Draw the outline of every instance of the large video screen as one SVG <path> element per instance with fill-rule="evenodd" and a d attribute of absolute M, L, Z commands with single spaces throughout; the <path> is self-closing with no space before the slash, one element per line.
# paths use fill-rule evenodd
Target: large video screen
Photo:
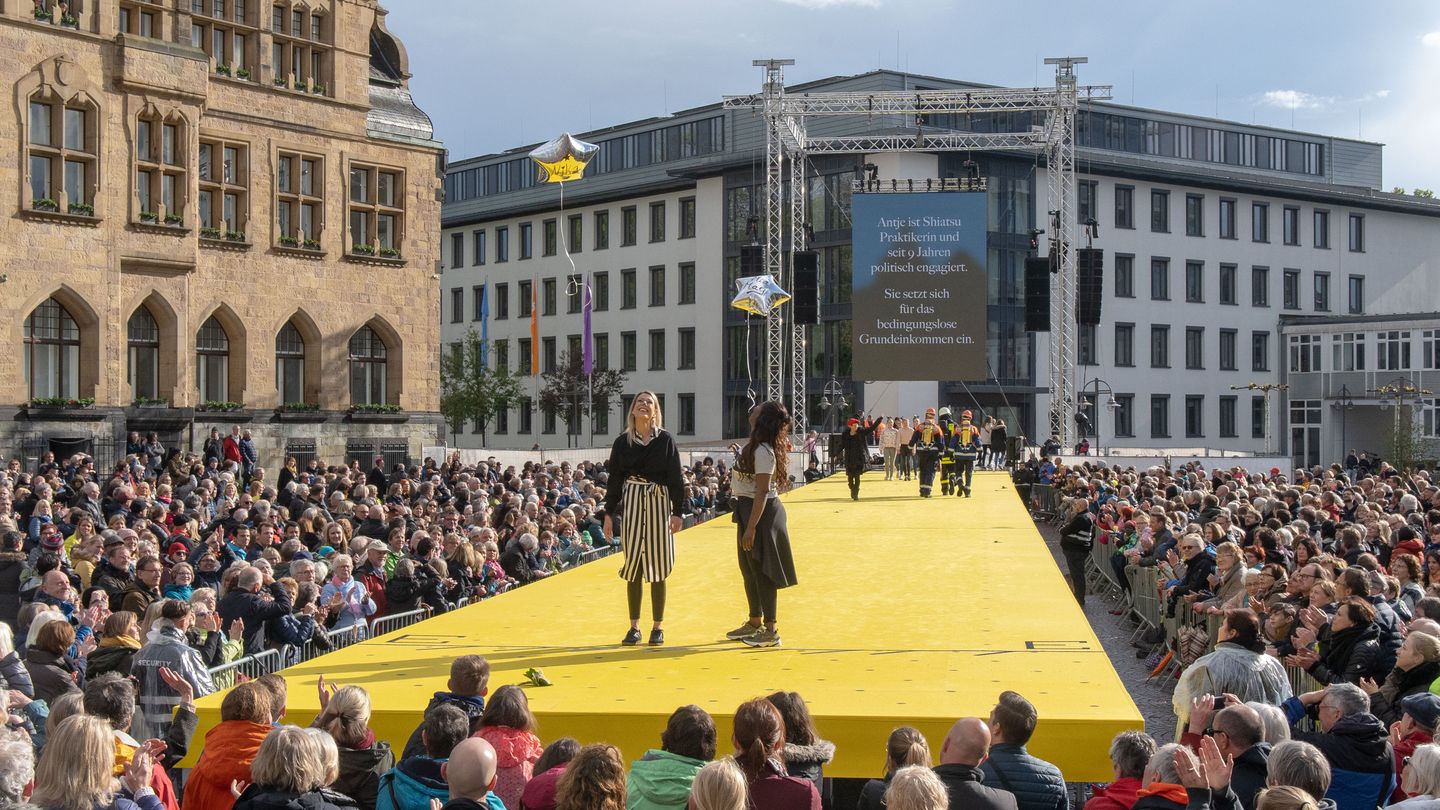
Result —
<path fill-rule="evenodd" d="M 969 380 L 986 378 L 987 290 L 986 260 L 986 195 L 982 192 L 944 192 L 936 193 L 856 193 L 852 199 L 853 276 L 853 377 L 868 380 Z"/>

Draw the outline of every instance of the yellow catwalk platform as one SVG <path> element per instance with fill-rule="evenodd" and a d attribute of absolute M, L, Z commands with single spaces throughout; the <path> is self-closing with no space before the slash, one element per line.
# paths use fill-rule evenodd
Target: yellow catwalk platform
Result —
<path fill-rule="evenodd" d="M 916 482 L 888 482 L 873 472 L 863 482 L 860 502 L 850 500 L 843 474 L 800 489 L 785 498 L 800 584 L 779 593 L 781 648 L 751 649 L 723 637 L 747 615 L 736 557 L 735 528 L 727 516 L 681 533 L 668 595 L 665 647 L 619 647 L 625 629 L 625 595 L 618 554 L 525 588 L 284 670 L 289 683 L 289 722 L 307 725 L 317 711 L 316 678 L 366 687 L 374 701 L 373 729 L 398 750 L 418 723 L 432 693 L 445 688 L 450 661 L 458 654 L 479 652 L 492 663 L 491 687 L 523 681 L 526 668 L 541 667 L 554 685 L 527 690 L 545 742 L 564 736 L 619 745 L 628 761 L 658 745 L 666 718 L 675 707 L 694 702 L 716 716 L 723 751 L 729 750 L 730 720 L 740 702 L 778 690 L 797 690 L 808 702 L 821 734 L 838 746 L 827 776 L 879 776 L 887 735 L 899 724 L 919 727 L 936 753 L 950 724 L 959 716 L 987 716 L 1001 690 L 1015 689 L 1037 705 L 1041 721 L 1030 750 L 1060 766 L 1070 781 L 1111 779 L 1107 750 L 1112 735 L 1144 723 L 1082 614 L 1037 530 L 1003 473 L 976 473 L 973 498 L 918 498 Z M 198 702 L 202 721 L 197 740 L 218 720 L 219 694 Z M 642 628 L 648 633 L 648 592 Z"/>

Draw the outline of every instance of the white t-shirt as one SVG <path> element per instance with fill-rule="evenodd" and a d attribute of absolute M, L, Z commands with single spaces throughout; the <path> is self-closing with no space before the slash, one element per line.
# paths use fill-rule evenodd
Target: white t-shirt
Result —
<path fill-rule="evenodd" d="M 778 461 L 772 447 L 766 444 L 756 445 L 754 456 L 754 469 L 761 473 L 770 472 L 771 476 L 768 490 L 765 497 L 774 497 L 778 494 L 776 477 L 778 469 Z M 731 489 L 734 496 L 756 498 L 755 475 L 736 469 L 732 473 Z"/>

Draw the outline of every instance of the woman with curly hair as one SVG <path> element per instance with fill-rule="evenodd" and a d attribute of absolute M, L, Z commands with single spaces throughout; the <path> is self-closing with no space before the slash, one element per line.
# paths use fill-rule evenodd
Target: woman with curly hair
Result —
<path fill-rule="evenodd" d="M 619 749 L 609 744 L 592 744 L 582 748 L 569 763 L 557 786 L 556 810 L 623 810 L 626 806 L 626 768 Z"/>

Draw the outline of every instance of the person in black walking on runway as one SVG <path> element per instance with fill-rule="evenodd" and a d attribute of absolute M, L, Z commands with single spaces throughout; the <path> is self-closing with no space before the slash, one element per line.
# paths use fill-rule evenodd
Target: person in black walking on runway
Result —
<path fill-rule="evenodd" d="M 846 431 L 840 434 L 840 438 L 851 496 L 853 500 L 858 500 L 860 480 L 868 460 L 869 452 L 868 440 L 884 423 L 883 417 L 875 420 L 867 427 L 862 427 L 859 419 L 851 417 L 848 421 Z"/>
<path fill-rule="evenodd" d="M 608 473 L 603 530 L 607 538 L 614 538 L 612 515 L 621 515 L 621 539 L 624 562 L 619 575 L 626 580 L 630 627 L 621 644 L 636 645 L 641 637 L 639 626 L 643 582 L 650 582 L 653 626 L 647 643 L 658 646 L 664 643 L 663 623 L 666 595 L 666 579 L 673 569 L 675 557 L 674 533 L 681 530 L 686 504 L 680 458 L 673 436 L 664 430 L 658 397 L 644 390 L 633 398 L 625 430 L 614 442 L 607 466 Z"/>
<path fill-rule="evenodd" d="M 725 635 L 753 647 L 780 646 L 780 636 L 776 625 L 778 590 L 795 585 L 797 580 L 786 524 L 785 510 L 778 495 L 790 487 L 788 471 L 790 417 L 783 404 L 772 400 L 761 404 L 752 414 L 752 434 L 739 456 L 732 473 L 732 491 L 737 501 L 732 516 L 737 526 L 737 549 L 749 613 L 748 621 Z"/>

